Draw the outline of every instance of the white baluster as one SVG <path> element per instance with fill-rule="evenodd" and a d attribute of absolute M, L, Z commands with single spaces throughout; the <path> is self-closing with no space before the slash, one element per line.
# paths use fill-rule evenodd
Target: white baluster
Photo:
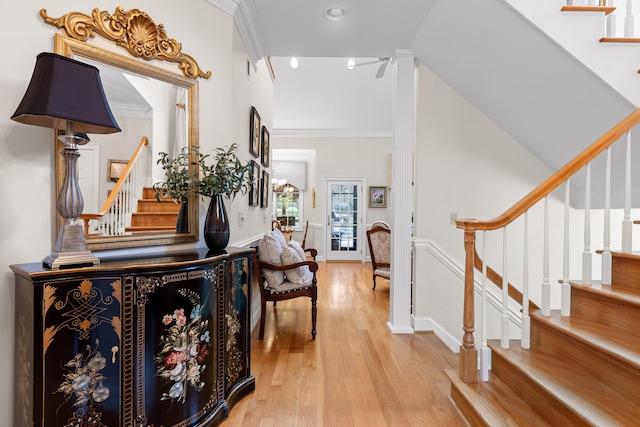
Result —
<path fill-rule="evenodd" d="M 487 322 L 486 318 L 487 308 L 487 288 L 486 281 L 487 275 L 486 248 L 486 231 L 483 231 L 482 236 L 483 243 L 482 244 L 482 258 L 483 262 L 482 269 L 482 299 L 480 307 L 481 312 L 480 317 L 482 323 L 481 330 L 480 366 L 480 377 L 481 381 L 485 382 L 489 380 L 489 369 L 491 362 L 491 353 L 487 343 Z"/>
<path fill-rule="evenodd" d="M 605 186 L 605 197 L 604 220 L 604 231 L 602 261 L 602 285 L 611 285 L 611 272 L 612 256 L 610 250 L 610 220 L 611 176 L 611 149 L 609 146 L 606 151 Z"/>
<path fill-rule="evenodd" d="M 521 340 L 521 347 L 525 349 L 530 349 L 530 327 L 529 304 L 528 265 L 528 211 L 526 211 L 524 215 L 524 251 L 523 274 L 523 301 Z"/>
<path fill-rule="evenodd" d="M 634 25 L 633 4 L 633 0 L 626 0 L 626 13 L 624 23 L 624 37 L 634 37 Z"/>
<path fill-rule="evenodd" d="M 124 220 L 124 228 L 123 232 L 126 232 L 126 228 L 131 225 L 132 215 L 135 206 L 133 181 L 135 177 L 135 170 L 139 168 L 137 164 L 135 168 L 132 172 L 133 172 L 127 179 L 127 184 L 126 188 L 127 194 L 127 209 L 126 214 Z"/>
<path fill-rule="evenodd" d="M 585 285 L 591 285 L 592 281 L 592 256 L 590 244 L 590 233 L 591 227 L 590 223 L 591 187 L 591 168 L 589 162 L 586 167 L 585 199 L 585 208 L 584 231 L 584 250 L 582 258 L 582 283 Z"/>
<path fill-rule="evenodd" d="M 549 283 L 549 200 L 549 196 L 544 196 L 544 238 L 542 258 L 542 306 L 540 310 L 543 316 L 551 316 L 551 286 Z"/>
<path fill-rule="evenodd" d="M 631 209 L 631 133 L 627 131 L 625 161 L 625 190 L 624 213 L 624 219 L 622 225 L 622 253 L 632 253 L 632 232 Z"/>
<path fill-rule="evenodd" d="M 616 24 L 617 16 L 615 12 L 613 13 L 609 13 L 606 17 L 606 37 L 617 37 L 617 31 Z M 607 0 L 607 6 L 615 7 L 614 0 Z"/>
<path fill-rule="evenodd" d="M 111 207 L 110 210 L 110 214 L 108 222 L 107 233 L 107 234 L 112 235 L 116 235 L 116 225 L 115 218 L 116 220 L 117 207 L 115 202 Z"/>
<path fill-rule="evenodd" d="M 121 191 L 118 195 L 118 201 L 117 226 L 116 230 L 118 235 L 122 235 L 122 217 L 125 206 L 124 205 L 124 196 L 122 192 Z"/>
<path fill-rule="evenodd" d="M 569 252 L 570 232 L 569 228 L 570 220 L 569 216 L 570 214 L 570 180 L 568 179 L 565 183 L 565 206 L 564 229 L 563 258 L 563 277 L 561 287 L 561 316 L 569 316 L 570 306 L 570 294 L 571 290 L 569 282 Z"/>
<path fill-rule="evenodd" d="M 132 192 L 131 181 L 132 177 L 131 175 L 127 177 L 125 191 L 126 191 L 125 195 L 126 199 L 126 207 L 125 214 L 123 218 L 123 233 L 126 233 L 126 229 L 130 224 L 131 219 L 133 202 L 132 197 L 133 196 Z"/>
<path fill-rule="evenodd" d="M 541 314 L 544 316 L 550 316 L 550 295 L 549 270 L 549 217 L 548 196 L 545 196 L 544 211 L 544 224 L 543 263 L 543 272 L 542 295 L 542 301 Z"/>
<path fill-rule="evenodd" d="M 509 348 L 509 327 L 508 304 L 509 300 L 508 291 L 507 264 L 508 264 L 507 235 L 507 228 L 503 227 L 503 255 L 502 288 L 502 316 L 501 347 L 506 349 Z"/>

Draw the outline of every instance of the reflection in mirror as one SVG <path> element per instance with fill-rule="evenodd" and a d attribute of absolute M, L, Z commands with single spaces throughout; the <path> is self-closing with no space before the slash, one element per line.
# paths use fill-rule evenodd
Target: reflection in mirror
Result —
<path fill-rule="evenodd" d="M 83 217 L 89 250 L 94 250 L 166 244 L 198 240 L 198 209 L 196 195 L 192 196 L 187 206 L 188 226 L 185 232 L 176 232 L 177 217 L 180 205 L 171 201 L 157 202 L 152 187 L 153 183 L 164 180 L 163 169 L 156 164 L 159 152 L 178 153 L 182 147 L 198 145 L 197 81 L 153 66 L 144 62 L 119 55 L 92 45 L 61 36 L 57 34 L 55 38 L 55 52 L 99 67 L 106 97 L 123 132 L 114 137 L 102 135 L 91 135 L 92 142 L 83 147 L 78 164 L 79 181 L 85 201 Z M 61 186 L 64 165 L 58 156 L 56 163 L 57 186 Z"/>
<path fill-rule="evenodd" d="M 277 220 L 285 231 L 300 230 L 303 222 L 302 216 L 303 198 L 303 192 L 293 185 L 287 183 L 275 186 L 273 191 L 276 196 L 275 208 Z"/>

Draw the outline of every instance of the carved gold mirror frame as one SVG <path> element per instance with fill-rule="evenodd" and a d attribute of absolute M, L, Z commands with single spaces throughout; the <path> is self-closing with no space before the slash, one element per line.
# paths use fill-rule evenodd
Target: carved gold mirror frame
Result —
<path fill-rule="evenodd" d="M 54 49 L 56 53 L 82 61 L 83 58 L 114 67 L 148 78 L 155 79 L 187 89 L 188 94 L 187 102 L 188 116 L 187 144 L 191 147 L 198 146 L 199 142 L 198 77 L 208 78 L 211 73 L 201 71 L 193 58 L 181 52 L 181 45 L 172 39 L 168 39 L 162 25 L 156 25 L 145 13 L 135 9 L 126 12 L 119 7 L 113 15 L 94 9 L 91 17 L 77 12 L 72 12 L 60 18 L 50 18 L 44 9 L 39 11 L 45 22 L 63 29 L 70 37 L 54 34 Z M 157 232 L 106 236 L 102 235 L 97 236 L 87 235 L 87 245 L 90 250 L 100 250 L 182 243 L 199 240 L 199 210 L 197 194 L 189 198 L 189 232 Z M 135 58 L 120 55 L 87 43 L 88 38 L 93 37 L 96 33 L 122 47 Z M 156 59 L 177 63 L 182 75 L 148 64 L 149 59 Z M 64 174 L 64 163 L 61 156 L 56 156 L 56 195 L 61 187 Z M 62 150 L 62 143 L 56 141 L 56 154 Z M 62 218 L 58 215 L 58 226 L 64 222 Z"/>

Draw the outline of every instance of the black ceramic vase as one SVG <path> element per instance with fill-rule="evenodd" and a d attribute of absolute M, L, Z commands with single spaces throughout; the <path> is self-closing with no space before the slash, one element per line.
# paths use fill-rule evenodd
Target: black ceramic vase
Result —
<path fill-rule="evenodd" d="M 182 202 L 177 218 L 176 225 L 176 233 L 186 232 L 190 231 L 189 230 L 189 219 L 188 204 L 188 200 Z"/>
<path fill-rule="evenodd" d="M 216 252 L 221 251 L 227 246 L 230 235 L 230 226 L 222 194 L 211 198 L 204 225 L 204 238 L 207 246 L 210 250 L 210 252 Z"/>

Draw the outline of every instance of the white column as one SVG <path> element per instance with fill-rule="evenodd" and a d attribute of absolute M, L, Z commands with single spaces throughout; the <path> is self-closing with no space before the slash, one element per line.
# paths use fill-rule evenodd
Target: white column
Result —
<path fill-rule="evenodd" d="M 392 233 L 391 262 L 390 313 L 388 325 L 392 333 L 414 333 L 411 324 L 411 253 L 412 167 L 412 155 L 414 140 L 415 116 L 415 60 L 412 52 L 405 50 L 397 50 L 393 68 L 392 113 L 392 188 L 390 192 Z"/>

